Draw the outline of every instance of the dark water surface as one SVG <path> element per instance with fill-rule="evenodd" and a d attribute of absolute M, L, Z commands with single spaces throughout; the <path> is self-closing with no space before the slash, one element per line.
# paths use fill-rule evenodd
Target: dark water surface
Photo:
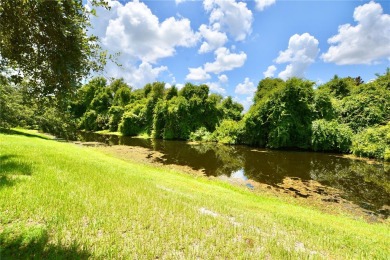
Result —
<path fill-rule="evenodd" d="M 244 146 L 226 146 L 213 143 L 193 144 L 181 141 L 169 141 L 150 139 L 144 139 L 121 136 L 105 135 L 83 132 L 79 132 L 79 140 L 87 142 L 93 141 L 113 145 L 120 145 L 137 146 L 164 153 L 162 163 L 169 164 L 185 165 L 197 170 L 203 170 L 207 176 L 217 176 L 224 175 L 245 180 L 249 179 L 274 186 L 282 182 L 285 177 L 298 177 L 304 181 L 311 180 L 317 181 L 323 185 L 338 189 L 342 192 L 341 196 L 345 199 L 351 201 L 368 210 L 377 211 L 390 203 L 390 164 L 369 164 L 363 161 L 347 159 L 335 154 L 294 151 L 282 151 L 261 149 Z"/>

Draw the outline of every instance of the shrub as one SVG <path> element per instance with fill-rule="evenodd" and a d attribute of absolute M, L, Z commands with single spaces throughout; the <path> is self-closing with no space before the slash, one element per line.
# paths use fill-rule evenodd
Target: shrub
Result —
<path fill-rule="evenodd" d="M 313 116 L 313 98 L 314 100 L 313 82 L 308 81 L 296 78 L 291 78 L 284 83 L 282 82 L 278 83 L 278 87 L 265 93 L 261 93 L 263 89 L 258 89 L 256 96 L 255 103 L 244 118 L 245 123 L 245 133 L 244 142 L 251 145 L 266 146 L 272 148 L 307 148 L 310 146 L 311 128 L 311 124 Z"/>
<path fill-rule="evenodd" d="M 387 125 L 383 126 L 370 127 L 357 134 L 354 136 L 351 149 L 353 153 L 358 156 L 365 157 L 381 159 L 389 160 L 390 142 L 390 122 L 388 122 Z"/>
<path fill-rule="evenodd" d="M 218 142 L 225 144 L 237 144 L 243 133 L 243 125 L 241 122 L 237 122 L 233 120 L 223 120 L 219 126 L 217 126 L 217 127 L 213 134 L 213 139 L 214 139 Z"/>
<path fill-rule="evenodd" d="M 63 111 L 59 111 L 56 107 L 47 107 L 42 115 L 37 116 L 36 121 L 37 119 L 38 128 L 44 132 L 49 133 L 61 138 L 70 139 L 74 139 L 76 136 L 76 126 L 73 120 L 70 118 L 68 113 L 64 113 Z"/>
<path fill-rule="evenodd" d="M 204 127 L 200 127 L 195 131 L 190 133 L 189 140 L 194 141 L 212 141 L 212 134 Z"/>
<path fill-rule="evenodd" d="M 344 124 L 340 124 L 335 121 L 327 121 L 323 119 L 313 121 L 312 126 L 312 136 L 311 141 L 313 150 L 318 151 L 326 151 L 345 152 L 349 152 L 352 141 L 353 132 L 348 126 Z"/>
<path fill-rule="evenodd" d="M 98 130 L 98 126 L 96 121 L 98 116 L 98 115 L 95 110 L 90 110 L 86 112 L 81 119 L 80 126 L 80 128 L 84 129 L 88 131 L 94 131 Z"/>
<path fill-rule="evenodd" d="M 131 112 L 125 112 L 119 125 L 119 131 L 124 135 L 134 136 L 139 134 L 143 129 L 142 117 L 135 114 Z"/>
<path fill-rule="evenodd" d="M 119 106 L 112 106 L 109 111 L 109 121 L 108 123 L 110 132 L 111 131 L 116 131 L 118 130 L 118 126 L 123 115 L 124 111 L 123 107 Z"/>

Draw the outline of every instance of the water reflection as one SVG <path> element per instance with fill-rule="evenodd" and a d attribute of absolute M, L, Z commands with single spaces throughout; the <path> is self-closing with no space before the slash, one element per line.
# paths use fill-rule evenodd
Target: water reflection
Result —
<path fill-rule="evenodd" d="M 244 171 L 244 169 L 241 169 L 235 172 L 231 173 L 231 178 L 236 179 L 238 179 L 244 181 L 248 180 L 249 179 L 245 176 Z"/>
<path fill-rule="evenodd" d="M 365 162 L 347 159 L 331 154 L 289 151 L 279 151 L 253 148 L 244 146 L 226 146 L 213 143 L 199 144 L 193 144 L 180 141 L 168 141 L 94 134 L 83 132 L 79 134 L 79 141 L 97 141 L 112 145 L 121 145 L 138 146 L 158 151 L 164 154 L 161 163 L 184 165 L 189 166 L 196 170 L 203 170 L 206 175 L 211 176 L 225 175 L 229 177 L 245 180 L 249 179 L 274 186 L 282 182 L 287 177 L 298 177 L 304 181 L 309 180 L 316 180 L 322 184 L 342 190 L 344 198 L 370 210 L 377 210 L 386 205 L 390 205 L 390 170 L 383 165 L 372 165 Z"/>

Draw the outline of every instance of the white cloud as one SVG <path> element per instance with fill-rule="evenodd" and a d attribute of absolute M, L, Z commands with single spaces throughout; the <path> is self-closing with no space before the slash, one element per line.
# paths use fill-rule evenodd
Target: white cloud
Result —
<path fill-rule="evenodd" d="M 272 5 L 275 4 L 276 0 L 255 0 L 256 4 L 256 8 L 261 11 L 262 11 L 267 7 Z"/>
<path fill-rule="evenodd" d="M 235 93 L 241 95 L 249 95 L 253 96 L 254 92 L 256 91 L 256 87 L 255 87 L 253 82 L 251 82 L 249 78 L 245 78 L 244 82 L 237 85 L 235 89 Z"/>
<path fill-rule="evenodd" d="M 290 38 L 288 47 L 285 51 L 281 51 L 275 62 L 280 64 L 281 63 L 289 63 L 284 71 L 280 72 L 278 76 L 283 79 L 286 79 L 292 77 L 303 77 L 305 72 L 309 65 L 313 64 L 319 51 L 318 44 L 319 44 L 318 40 L 309 34 L 305 33 L 301 35 L 295 34 Z"/>
<path fill-rule="evenodd" d="M 186 84 L 178 83 L 174 85 L 178 88 L 176 89 L 180 89 L 178 90 L 182 89 L 185 85 Z"/>
<path fill-rule="evenodd" d="M 221 86 L 220 82 L 208 82 L 204 84 L 208 85 L 211 91 L 214 92 L 221 94 L 225 94 L 226 92 L 226 90 Z"/>
<path fill-rule="evenodd" d="M 243 112 L 246 113 L 249 109 L 253 103 L 253 96 L 249 96 L 242 98 L 240 98 L 236 96 L 236 97 L 233 98 L 233 100 L 242 104 L 244 108 Z"/>
<path fill-rule="evenodd" d="M 123 60 L 121 68 L 111 62 L 108 63 L 104 71 L 111 77 L 118 78 L 123 78 L 130 85 L 136 88 L 140 88 L 148 83 L 156 81 L 159 76 L 162 72 L 167 71 L 167 67 L 165 66 L 154 67 L 149 63 L 143 62 L 138 66 L 128 63 L 126 64 Z"/>
<path fill-rule="evenodd" d="M 383 14 L 383 10 L 380 4 L 372 1 L 372 2 L 356 7 L 353 15 L 354 19 L 357 23 L 356 27 L 349 24 L 341 25 L 338 29 L 338 34 L 328 39 L 328 43 L 332 45 L 326 53 L 322 54 L 321 58 L 326 62 L 332 62 L 339 65 L 354 64 L 370 64 L 383 58 L 390 58 L 390 14 Z"/>
<path fill-rule="evenodd" d="M 246 60 L 247 56 L 244 52 L 236 53 L 230 53 L 230 52 L 227 48 L 223 47 L 222 47 L 220 48 L 219 48 L 214 52 L 216 57 L 214 62 L 210 63 L 206 63 L 204 66 L 204 70 L 207 72 L 210 72 L 218 74 L 224 71 L 227 71 L 243 66 Z"/>
<path fill-rule="evenodd" d="M 270 78 L 274 77 L 274 74 L 277 69 L 276 66 L 272 65 L 270 66 L 269 66 L 265 72 L 263 72 L 264 77 L 266 78 Z"/>
<path fill-rule="evenodd" d="M 225 71 L 229 71 L 241 67 L 245 63 L 247 56 L 244 52 L 236 53 L 231 53 L 226 47 L 222 47 L 217 49 L 214 53 L 216 57 L 214 62 L 210 63 L 211 62 L 205 63 L 203 67 L 193 68 L 189 68 L 190 73 L 186 76 L 186 80 L 200 81 L 204 81 L 211 78 L 210 73 L 218 74 Z M 227 75 L 220 75 L 222 80 L 227 79 Z"/>
<path fill-rule="evenodd" d="M 228 78 L 227 75 L 223 74 L 219 76 L 218 77 L 219 81 L 222 83 L 224 83 L 228 82 Z"/>
<path fill-rule="evenodd" d="M 218 48 L 223 46 L 227 41 L 228 39 L 225 33 L 219 32 L 217 27 L 211 28 L 209 26 L 202 24 L 199 29 L 200 34 L 204 39 L 204 41 L 201 46 L 199 50 L 199 53 L 206 53 L 214 50 Z"/>
<path fill-rule="evenodd" d="M 176 20 L 176 18 L 171 17 L 160 23 L 158 17 L 154 15 L 148 7 L 143 3 L 137 1 L 133 2 L 129 2 L 125 5 L 120 5 L 117 9 L 117 17 L 110 19 L 103 40 L 104 45 L 116 50 L 130 55 L 142 61 L 149 62 L 154 62 L 158 59 L 174 55 L 176 46 L 189 47 L 194 46 L 198 40 L 198 36 L 191 29 L 189 19 L 184 19 Z"/>
<path fill-rule="evenodd" d="M 248 9 L 246 3 L 242 2 L 237 2 L 234 0 L 203 0 L 204 9 L 208 12 L 210 12 L 210 16 L 209 18 L 210 24 L 220 26 L 222 31 L 226 31 L 237 41 L 241 41 L 245 39 L 247 35 L 251 33 L 252 28 L 253 16 L 251 10 Z"/>
<path fill-rule="evenodd" d="M 197 67 L 199 68 L 189 68 L 190 73 L 186 76 L 186 80 L 200 81 L 204 81 L 211 78 L 211 76 L 201 67 Z"/>
<path fill-rule="evenodd" d="M 112 10 L 107 10 L 100 7 L 97 8 L 97 17 L 91 16 L 91 23 L 93 27 L 88 29 L 89 33 L 97 36 L 101 39 L 103 49 L 108 50 L 112 54 L 119 52 L 118 63 L 123 66 L 119 67 L 109 61 L 105 69 L 105 74 L 109 77 L 122 77 L 130 84 L 135 87 L 140 87 L 149 82 L 155 81 L 162 72 L 167 71 L 167 67 L 151 65 L 162 58 L 173 56 L 177 47 L 191 47 L 195 46 L 199 39 L 200 35 L 192 31 L 189 20 L 184 18 L 177 18 L 171 17 L 160 22 L 159 19 L 145 4 L 138 1 L 134 1 L 123 4 L 118 1 L 108 0 L 107 1 Z M 87 6 L 92 6 L 88 1 Z"/>

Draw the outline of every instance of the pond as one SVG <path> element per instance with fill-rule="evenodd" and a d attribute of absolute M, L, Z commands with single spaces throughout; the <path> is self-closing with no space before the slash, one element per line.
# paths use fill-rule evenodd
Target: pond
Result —
<path fill-rule="evenodd" d="M 303 151 L 285 151 L 262 149 L 245 146 L 229 146 L 212 143 L 192 143 L 181 141 L 170 141 L 151 139 L 145 139 L 122 136 L 95 134 L 96 133 L 79 132 L 78 140 L 86 142 L 99 142 L 111 145 L 137 146 L 160 152 L 164 155 L 159 159 L 161 163 L 168 164 L 184 165 L 196 170 L 202 170 L 206 176 L 221 176 L 239 179 L 245 181 L 250 179 L 256 182 L 263 183 L 275 187 L 280 187 L 286 180 L 298 180 L 304 183 L 314 180 L 322 185 L 339 191 L 341 197 L 356 204 L 365 209 L 382 214 L 385 218 L 389 216 L 390 195 L 390 164 L 370 164 L 365 161 L 348 159 L 336 154 L 307 152 Z M 298 195 L 306 196 L 301 192 L 297 192 Z"/>

